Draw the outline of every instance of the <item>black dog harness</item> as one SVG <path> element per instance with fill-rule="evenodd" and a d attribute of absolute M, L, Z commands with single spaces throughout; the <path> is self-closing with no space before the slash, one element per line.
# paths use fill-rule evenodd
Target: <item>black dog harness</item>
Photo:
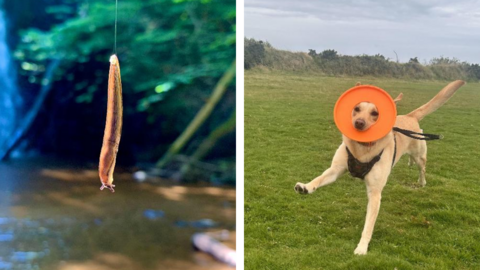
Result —
<path fill-rule="evenodd" d="M 348 156 L 348 169 L 351 175 L 355 177 L 359 178 L 363 180 L 365 176 L 369 173 L 375 164 L 380 160 L 383 153 L 384 149 L 370 161 L 365 163 L 360 161 L 354 157 L 350 151 L 347 146 L 346 149 Z M 441 139 L 444 137 L 441 135 L 419 133 L 408 130 L 401 129 L 397 127 L 394 127 L 393 130 L 402 134 L 408 137 L 419 140 L 432 140 Z M 396 136 L 393 132 L 394 138 L 394 151 L 392 161 L 392 168 L 393 168 L 396 156 Z M 418 137 L 414 135 L 422 136 L 424 137 Z"/>
<path fill-rule="evenodd" d="M 375 164 L 380 160 L 384 150 L 383 150 L 369 162 L 366 163 L 362 162 L 355 158 L 348 148 L 347 146 L 346 148 L 348 155 L 348 169 L 350 173 L 353 177 L 355 177 L 359 178 L 363 180 L 365 176 L 369 173 Z"/>

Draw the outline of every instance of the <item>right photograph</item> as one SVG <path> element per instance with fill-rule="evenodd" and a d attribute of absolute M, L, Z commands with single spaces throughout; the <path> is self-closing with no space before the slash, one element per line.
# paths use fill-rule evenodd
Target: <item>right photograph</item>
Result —
<path fill-rule="evenodd" d="M 444 2 L 418 1 L 394 2 L 374 1 L 301 1 L 245 0 L 244 74 L 245 78 L 245 269 L 480 269 L 480 203 L 479 160 L 480 146 L 477 141 L 480 131 L 480 54 L 478 48 L 480 40 L 480 7 L 471 1 Z"/>

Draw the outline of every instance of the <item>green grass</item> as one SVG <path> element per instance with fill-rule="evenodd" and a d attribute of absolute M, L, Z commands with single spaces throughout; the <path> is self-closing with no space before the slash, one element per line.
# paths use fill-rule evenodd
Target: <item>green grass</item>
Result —
<path fill-rule="evenodd" d="M 417 184 L 418 172 L 416 167 L 407 167 L 408 159 L 405 155 L 394 168 L 382 195 L 382 204 L 367 256 L 355 256 L 353 252 L 360 238 L 364 223 L 367 200 L 364 183 L 347 175 L 307 196 L 296 195 L 293 188 L 296 182 L 308 182 L 328 168 L 334 153 L 341 141 L 341 135 L 335 127 L 332 113 L 335 102 L 339 95 L 359 81 L 363 84 L 372 84 L 383 88 L 393 96 L 403 92 L 405 96 L 398 106 L 399 114 L 405 114 L 430 100 L 448 82 L 428 81 L 408 81 L 392 79 L 319 77 L 311 74 L 247 71 L 245 77 L 245 269 L 480 269 L 480 142 L 480 83 L 471 83 L 466 85 L 444 106 L 420 122 L 425 133 L 444 134 L 444 140 L 428 142 L 427 187 L 421 188 Z"/>

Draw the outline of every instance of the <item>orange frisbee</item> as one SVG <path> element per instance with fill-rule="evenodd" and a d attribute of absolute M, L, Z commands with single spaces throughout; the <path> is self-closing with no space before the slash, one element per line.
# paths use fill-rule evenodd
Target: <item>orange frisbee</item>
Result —
<path fill-rule="evenodd" d="M 337 101 L 334 108 L 334 120 L 337 127 L 343 135 L 351 139 L 360 142 L 373 142 L 387 135 L 392 129 L 395 123 L 397 114 L 395 102 L 387 92 L 377 87 L 369 85 L 361 85 L 352 88 L 343 93 Z M 379 115 L 377 121 L 371 127 L 364 131 L 360 131 L 355 128 L 352 122 L 352 111 L 357 104 L 362 102 L 369 102 L 375 104 L 378 110 Z"/>

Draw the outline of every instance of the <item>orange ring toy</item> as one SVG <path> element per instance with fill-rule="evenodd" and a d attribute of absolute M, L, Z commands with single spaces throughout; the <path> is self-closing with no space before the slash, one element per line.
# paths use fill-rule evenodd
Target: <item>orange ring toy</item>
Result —
<path fill-rule="evenodd" d="M 337 101 L 334 108 L 334 120 L 337 127 L 343 135 L 355 141 L 362 142 L 373 142 L 387 135 L 392 129 L 395 123 L 397 114 L 395 102 L 387 92 L 377 87 L 369 85 L 361 85 L 352 88 L 343 93 Z M 352 111 L 357 104 L 362 102 L 368 102 L 372 103 L 377 107 L 379 115 L 377 121 L 371 127 L 364 131 L 360 131 L 355 128 L 352 122 Z"/>

